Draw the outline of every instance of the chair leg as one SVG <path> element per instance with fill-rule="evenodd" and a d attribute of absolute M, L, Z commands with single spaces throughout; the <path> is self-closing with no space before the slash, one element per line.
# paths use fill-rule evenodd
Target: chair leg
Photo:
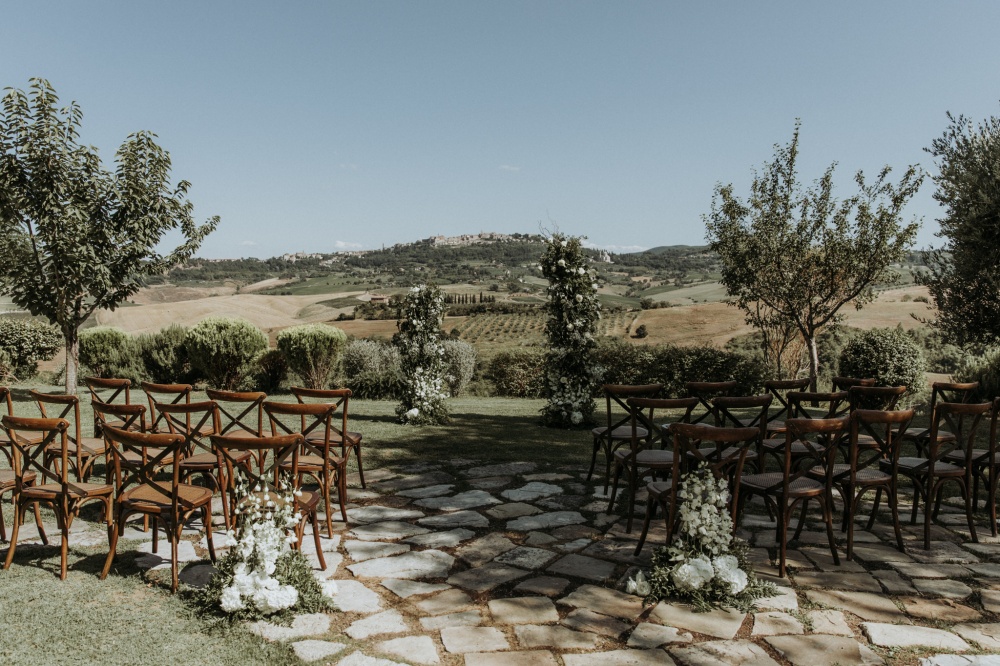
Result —
<path fill-rule="evenodd" d="M 216 555 L 213 540 L 211 509 L 211 500 L 202 509 L 204 518 L 203 519 L 206 530 L 206 539 L 211 561 L 216 563 Z"/>
<path fill-rule="evenodd" d="M 338 496 L 343 521 L 345 524 L 349 521 L 346 514 L 347 492 L 347 486 L 346 482 L 347 474 L 346 465 L 337 472 L 338 480 Z M 332 538 L 332 531 L 329 536 Z"/>
<path fill-rule="evenodd" d="M 821 497 L 821 499 L 828 540 L 834 564 L 840 566 L 840 560 L 836 545 L 832 521 L 832 504 L 828 495 L 824 493 Z"/>
<path fill-rule="evenodd" d="M 650 524 L 654 511 L 654 506 L 655 502 L 653 496 L 649 495 L 647 502 L 646 513 L 644 519 L 643 528 L 635 551 L 635 555 L 637 558 L 641 551 L 648 533 Z"/>
<path fill-rule="evenodd" d="M 332 480 L 327 476 L 321 485 L 321 489 L 325 495 L 325 502 L 326 512 L 325 510 L 328 537 L 332 538 L 333 534 L 332 519 L 332 513 L 331 484 Z"/>
<path fill-rule="evenodd" d="M 997 510 L 996 505 L 998 481 L 1000 481 L 1000 474 L 998 474 L 996 466 L 991 465 L 990 470 L 990 478 L 988 486 L 988 494 L 986 500 L 989 509 L 990 517 L 991 535 L 994 537 L 998 536 L 997 521 Z"/>
<path fill-rule="evenodd" d="M 605 448 L 606 466 L 605 485 L 604 490 L 607 494 L 610 481 L 612 464 L 614 457 L 614 453 L 612 444 L 609 440 L 607 447 Z"/>
<path fill-rule="evenodd" d="M 68 544 L 69 522 L 65 513 L 60 517 L 61 543 L 61 548 L 60 579 L 65 580 L 67 576 L 68 562 Z M 64 506 L 64 510 L 68 513 L 68 507 Z"/>
<path fill-rule="evenodd" d="M 587 481 L 590 481 L 595 470 L 596 464 L 597 454 L 600 447 L 600 439 L 595 436 L 593 443 L 593 448 L 591 464 L 588 472 Z"/>
<path fill-rule="evenodd" d="M 622 467 L 622 463 L 616 460 L 614 470 L 614 475 L 609 501 L 607 513 L 612 513 L 617 493 L 619 480 L 621 475 Z"/>
<path fill-rule="evenodd" d="M 123 513 L 119 512 L 117 523 L 117 529 L 112 528 L 110 533 L 112 537 L 109 547 L 109 551 L 104 566 L 100 575 L 100 580 L 105 580 L 109 572 L 116 555 L 116 551 L 119 535 L 123 533 L 125 525 Z"/>
<path fill-rule="evenodd" d="M 890 507 L 897 544 L 897 549 L 901 552 L 905 552 L 902 536 L 898 512 L 898 492 L 897 488 L 894 484 L 887 489 L 888 502 Z M 925 509 L 927 508 L 925 503 Z"/>
<path fill-rule="evenodd" d="M 180 539 L 180 535 L 182 528 L 181 524 L 172 527 L 172 531 L 170 532 L 171 540 L 171 592 L 176 593 L 179 586 L 178 565 L 178 543 Z"/>
<path fill-rule="evenodd" d="M 786 562 L 787 532 L 792 512 L 792 507 L 788 506 L 782 497 L 782 504 L 779 510 L 778 523 L 779 569 L 779 577 L 784 578 L 785 576 Z"/>
<path fill-rule="evenodd" d="M 20 519 L 23 515 L 24 509 L 24 505 L 16 504 L 13 518 L 13 522 L 11 538 L 3 568 L 6 570 L 10 568 L 14 555 L 18 538 L 18 534 L 21 520 Z M 36 511 L 37 509 L 37 502 L 36 504 Z"/>
<path fill-rule="evenodd" d="M 315 546 L 317 554 L 321 567 L 321 569 L 325 571 L 327 567 L 322 547 L 319 531 L 319 525 L 316 511 L 314 510 L 312 514 L 312 528 Z"/>
<path fill-rule="evenodd" d="M 806 521 L 807 510 L 809 501 L 809 498 L 805 498 L 802 502 L 802 508 L 800 514 L 799 522 L 795 531 L 793 539 L 797 540 L 800 538 L 803 527 Z"/>
<path fill-rule="evenodd" d="M 924 508 L 923 535 L 923 546 L 924 550 L 930 550 L 930 536 L 932 516 L 930 497 L 932 489 L 930 485 L 931 478 L 928 478 L 927 496 Z M 916 491 L 915 496 L 918 494 Z"/>
<path fill-rule="evenodd" d="M 965 499 L 967 520 L 970 530 L 971 539 L 974 543 L 978 543 L 978 536 L 976 530 L 974 519 L 974 510 L 972 504 L 972 498 L 970 494 L 968 486 L 964 479 L 958 479 Z"/>
<path fill-rule="evenodd" d="M 881 487 L 876 488 L 876 494 L 865 530 L 869 531 L 873 528 L 880 503 L 883 491 Z"/>
<path fill-rule="evenodd" d="M 923 494 L 923 488 L 917 479 L 913 479 L 914 484 L 913 503 L 911 511 L 910 525 L 915 524 L 920 500 Z"/>
<path fill-rule="evenodd" d="M 357 462 L 360 482 L 362 489 L 366 489 L 366 484 L 364 476 L 360 444 L 356 445 L 358 446 L 353 447 L 356 453 Z"/>

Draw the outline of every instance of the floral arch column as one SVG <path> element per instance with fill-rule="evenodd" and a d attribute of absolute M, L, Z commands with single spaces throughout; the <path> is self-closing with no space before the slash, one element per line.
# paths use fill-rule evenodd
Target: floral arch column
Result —
<path fill-rule="evenodd" d="M 444 350 L 441 338 L 441 324 L 445 308 L 443 295 L 439 289 L 433 286 L 421 285 L 411 289 L 403 303 L 398 335 L 396 341 L 400 351 L 403 386 L 401 402 L 396 411 L 397 415 L 403 423 L 416 425 L 445 423 L 450 419 L 445 401 L 448 395 L 445 379 Z"/>

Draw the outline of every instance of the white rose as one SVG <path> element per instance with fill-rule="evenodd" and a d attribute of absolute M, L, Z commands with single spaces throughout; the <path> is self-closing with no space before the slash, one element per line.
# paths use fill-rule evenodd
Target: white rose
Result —
<path fill-rule="evenodd" d="M 244 608 L 244 603 L 241 597 L 240 591 L 235 586 L 231 586 L 224 589 L 220 597 L 220 606 L 224 612 L 231 613 Z"/>
<path fill-rule="evenodd" d="M 405 413 L 405 416 L 410 419 L 415 418 L 419 415 L 419 409 L 415 408 L 412 408 Z"/>
<path fill-rule="evenodd" d="M 561 267 L 565 267 L 567 265 L 566 264 L 565 260 L 561 259 L 557 261 L 557 265 Z"/>

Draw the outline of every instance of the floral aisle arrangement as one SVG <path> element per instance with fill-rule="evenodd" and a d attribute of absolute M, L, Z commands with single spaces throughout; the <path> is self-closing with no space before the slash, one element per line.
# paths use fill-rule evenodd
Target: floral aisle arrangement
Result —
<path fill-rule="evenodd" d="M 549 346 L 545 363 L 545 392 L 549 402 L 542 410 L 543 420 L 547 425 L 559 427 L 575 427 L 591 423 L 595 405 L 593 395 L 603 370 L 594 364 L 593 351 L 596 346 L 595 336 L 600 314 L 595 271 L 588 269 L 580 238 L 564 236 L 556 233 L 549 238 L 540 261 L 541 274 L 548 280 L 547 322 L 545 328 Z"/>
<path fill-rule="evenodd" d="M 238 531 L 226 533 L 234 543 L 225 557 L 218 562 L 216 572 L 207 586 L 198 593 L 197 601 L 205 611 L 224 614 L 233 620 L 254 620 L 272 616 L 282 619 L 290 619 L 293 612 L 313 613 L 332 608 L 332 597 L 337 591 L 336 583 L 331 580 L 320 583 L 313 575 L 310 563 L 300 552 L 290 547 L 297 541 L 293 531 L 302 516 L 294 510 L 295 498 L 301 491 L 292 491 L 282 483 L 277 490 L 257 485 L 251 492 L 245 483 L 237 486 L 235 511 L 238 521 Z"/>
<path fill-rule="evenodd" d="M 402 396 L 396 412 L 402 423 L 418 425 L 447 423 L 449 416 L 445 400 L 448 396 L 448 387 L 445 380 L 445 352 L 441 337 L 441 326 L 445 307 L 443 295 L 438 288 L 424 285 L 411 288 L 403 303 L 396 341 L 401 356 Z"/>
<path fill-rule="evenodd" d="M 685 475 L 678 490 L 679 508 L 679 525 L 671 544 L 653 553 L 652 570 L 647 580 L 641 573 L 627 585 L 630 592 L 655 600 L 671 597 L 689 601 L 698 610 L 706 611 L 714 607 L 732 607 L 745 612 L 751 610 L 755 599 L 776 595 L 777 591 L 773 584 L 757 579 L 747 558 L 748 544 L 732 535 L 732 522 L 728 509 L 729 492 L 725 479 L 716 479 L 708 469 L 702 468 Z"/>

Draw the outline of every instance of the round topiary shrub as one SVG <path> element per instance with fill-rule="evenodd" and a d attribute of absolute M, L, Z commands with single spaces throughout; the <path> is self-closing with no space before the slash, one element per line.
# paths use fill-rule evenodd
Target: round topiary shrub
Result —
<path fill-rule="evenodd" d="M 102 378 L 125 378 L 135 383 L 147 379 L 147 374 L 142 359 L 140 346 L 137 340 L 119 329 L 108 327 L 97 327 L 80 331 L 78 353 L 80 363 L 87 368 L 90 375 Z"/>
<path fill-rule="evenodd" d="M 900 328 L 884 328 L 865 331 L 857 335 L 846 344 L 840 355 L 838 366 L 838 371 L 841 376 L 875 378 L 877 386 L 904 386 L 908 388 L 907 395 L 913 396 L 923 391 L 925 387 L 924 375 L 926 364 L 921 348 Z"/>
<path fill-rule="evenodd" d="M 36 375 L 39 361 L 51 360 L 63 345 L 63 338 L 58 329 L 52 325 L 33 319 L 6 317 L 0 317 L 0 354 L 4 360 L 0 364 L 0 380 L 6 383 L 19 380 L 24 381 Z"/>
<path fill-rule="evenodd" d="M 340 363 L 347 341 L 347 336 L 342 330 L 325 324 L 306 324 L 285 329 L 278 333 L 276 340 L 277 348 L 284 356 L 289 369 L 300 377 L 305 387 L 315 389 L 326 388 L 334 372 Z"/>
<path fill-rule="evenodd" d="M 648 330 L 646 324 L 640 324 L 636 329 L 634 335 L 636 338 L 641 339 L 648 337 Z"/>
<path fill-rule="evenodd" d="M 468 387 L 475 373 L 477 354 L 472 344 L 456 339 L 449 339 L 442 342 L 444 352 L 445 374 L 445 381 L 452 397 L 457 397 Z"/>
<path fill-rule="evenodd" d="M 155 333 L 139 335 L 136 340 L 146 372 L 152 381 L 158 383 L 175 383 L 188 382 L 192 379 L 191 364 L 185 344 L 187 329 L 183 326 L 175 324 Z"/>
<path fill-rule="evenodd" d="M 185 343 L 194 369 L 203 375 L 212 387 L 227 390 L 237 390 L 245 377 L 253 372 L 252 362 L 268 347 L 268 339 L 265 333 L 250 322 L 240 318 L 211 317 L 203 320 L 189 330 Z"/>

